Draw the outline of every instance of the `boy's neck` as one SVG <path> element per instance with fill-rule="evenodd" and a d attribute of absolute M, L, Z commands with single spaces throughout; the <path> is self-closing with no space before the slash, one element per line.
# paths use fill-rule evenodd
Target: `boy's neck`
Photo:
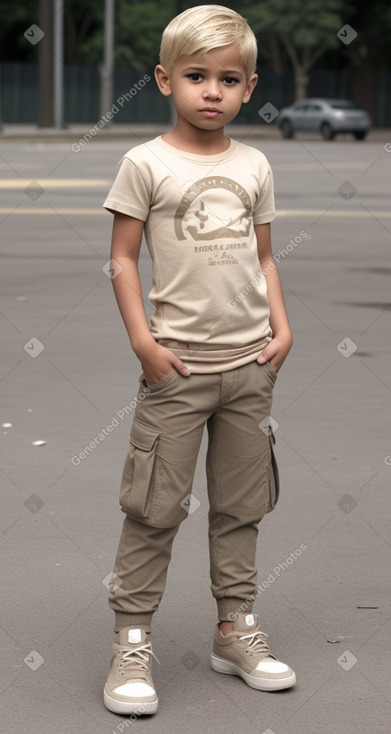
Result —
<path fill-rule="evenodd" d="M 171 130 L 162 136 L 163 140 L 174 147 L 189 153 L 204 155 L 212 155 L 222 153 L 230 148 L 230 139 L 224 134 L 224 127 L 214 131 L 204 130 L 191 126 L 191 128 L 178 124 Z"/>

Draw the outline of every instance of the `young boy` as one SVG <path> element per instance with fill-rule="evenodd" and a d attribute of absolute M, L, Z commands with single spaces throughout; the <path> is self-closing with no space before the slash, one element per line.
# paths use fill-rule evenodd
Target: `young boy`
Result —
<path fill-rule="evenodd" d="M 275 217 L 272 174 L 265 156 L 258 150 L 228 138 L 223 130 L 250 98 L 256 83 L 256 40 L 245 20 L 233 10 L 215 4 L 190 8 L 173 19 L 164 32 L 155 77 L 162 95 L 172 95 L 177 113 L 176 126 L 167 133 L 127 152 L 104 205 L 114 216 L 111 257 L 117 264 L 113 287 L 133 349 L 141 364 L 140 385 L 120 491 L 120 501 L 125 517 L 114 569 L 118 579 L 108 601 L 115 614 L 115 637 L 111 667 L 104 693 L 105 707 L 119 714 L 156 713 L 158 701 L 151 675 L 151 620 L 163 596 L 174 537 L 189 512 L 193 477 L 205 422 L 210 435 L 206 463 L 209 504 L 209 539 L 211 590 L 218 607 L 211 664 L 215 671 L 242 676 L 248 685 L 260 690 L 277 690 L 293 686 L 297 678 L 291 668 L 273 657 L 252 607 L 257 594 L 255 557 L 258 526 L 265 513 L 273 509 L 278 497 L 278 476 L 269 421 L 273 389 L 277 374 L 291 347 L 292 339 L 278 273 L 273 261 L 270 240 L 270 223 Z M 153 286 L 149 296 L 155 309 L 148 326 L 137 263 L 143 231 L 153 263 Z"/>

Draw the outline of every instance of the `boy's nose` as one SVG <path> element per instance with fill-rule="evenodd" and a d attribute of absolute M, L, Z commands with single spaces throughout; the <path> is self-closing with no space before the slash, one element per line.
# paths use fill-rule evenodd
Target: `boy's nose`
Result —
<path fill-rule="evenodd" d="M 212 81 L 208 83 L 206 88 L 203 93 L 203 97 L 206 98 L 215 99 L 219 99 L 222 97 L 222 93 L 218 83 L 216 82 L 212 82 Z"/>

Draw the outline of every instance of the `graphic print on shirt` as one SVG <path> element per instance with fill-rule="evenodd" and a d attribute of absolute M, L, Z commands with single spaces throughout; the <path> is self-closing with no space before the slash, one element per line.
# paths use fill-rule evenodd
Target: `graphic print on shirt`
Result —
<path fill-rule="evenodd" d="M 176 237 L 179 241 L 188 240 L 199 242 L 208 242 L 209 244 L 194 246 L 194 253 L 214 252 L 213 256 L 208 258 L 208 264 L 238 264 L 237 260 L 229 250 L 235 250 L 247 247 L 246 243 L 238 241 L 249 236 L 252 217 L 252 207 L 250 198 L 246 190 L 234 180 L 225 177 L 216 176 L 201 179 L 195 182 L 190 182 L 174 215 L 174 225 Z M 209 197 L 205 192 L 218 191 L 224 191 L 224 197 Z M 223 239 L 236 240 L 230 243 L 218 243 Z"/>

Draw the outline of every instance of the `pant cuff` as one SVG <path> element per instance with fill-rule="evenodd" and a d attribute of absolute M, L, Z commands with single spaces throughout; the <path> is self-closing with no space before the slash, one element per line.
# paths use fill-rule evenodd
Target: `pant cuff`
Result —
<path fill-rule="evenodd" d="M 239 614 L 251 614 L 254 600 L 251 596 L 246 599 L 231 598 L 227 597 L 221 599 L 217 599 L 218 619 L 220 621 L 235 621 L 235 620 Z"/>
<path fill-rule="evenodd" d="M 153 612 L 142 613 L 138 614 L 128 614 L 120 612 L 115 612 L 115 626 L 114 631 L 117 633 L 120 629 L 127 628 L 138 625 L 151 625 L 152 615 L 153 617 Z"/>

